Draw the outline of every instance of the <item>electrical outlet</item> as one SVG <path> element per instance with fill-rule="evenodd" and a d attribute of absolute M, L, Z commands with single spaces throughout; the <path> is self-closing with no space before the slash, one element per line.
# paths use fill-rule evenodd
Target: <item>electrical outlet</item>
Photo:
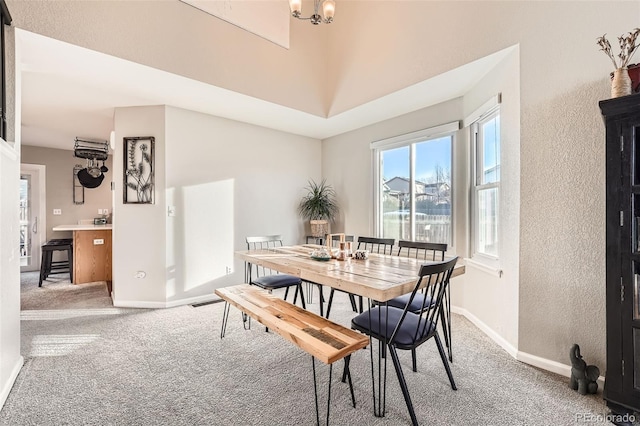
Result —
<path fill-rule="evenodd" d="M 109 213 L 109 209 L 105 209 L 107 208 L 103 209 L 103 213 L 104 215 L 108 215 Z"/>
<path fill-rule="evenodd" d="M 53 215 L 60 215 L 62 214 L 62 210 L 60 209 L 53 209 Z"/>

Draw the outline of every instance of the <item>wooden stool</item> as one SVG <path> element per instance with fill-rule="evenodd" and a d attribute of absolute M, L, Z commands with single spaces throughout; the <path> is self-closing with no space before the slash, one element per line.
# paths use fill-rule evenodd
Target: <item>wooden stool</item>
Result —
<path fill-rule="evenodd" d="M 42 257 L 39 282 L 39 287 L 42 287 L 42 283 L 49 275 L 58 274 L 69 273 L 70 281 L 73 282 L 73 239 L 53 239 L 42 245 Z M 67 259 L 60 261 L 53 261 L 53 253 L 56 251 L 67 251 Z"/>

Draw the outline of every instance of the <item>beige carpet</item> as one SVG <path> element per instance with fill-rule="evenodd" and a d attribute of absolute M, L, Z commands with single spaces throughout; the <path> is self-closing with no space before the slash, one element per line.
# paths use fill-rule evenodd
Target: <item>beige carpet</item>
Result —
<path fill-rule="evenodd" d="M 81 316 L 65 318 L 43 318 L 40 311 L 31 311 L 35 318 L 23 318 L 21 325 L 21 343 L 25 364 L 0 413 L 0 425 L 15 426 L 102 425 L 125 426 L 281 426 L 315 425 L 312 367 L 310 355 L 253 321 L 251 330 L 244 330 L 239 310 L 231 308 L 226 335 L 222 340 L 219 335 L 224 302 L 195 308 L 188 306 L 155 310 L 130 310 L 123 314 Z M 607 411 L 600 394 L 583 396 L 568 388 L 568 379 L 532 367 L 515 360 L 463 317 L 453 314 L 454 360 L 452 367 L 458 390 L 452 391 L 433 340 L 418 348 L 418 372 L 412 373 L 410 352 L 401 351 L 400 356 L 420 424 L 434 426 L 468 425 L 481 426 L 569 426 L 597 424 L 580 420 L 588 415 L 603 418 Z M 340 382 L 341 363 L 336 364 L 332 376 L 331 425 L 383 426 L 410 425 L 410 419 L 393 368 L 389 368 L 386 418 L 373 416 L 370 354 L 367 349 L 354 353 L 351 364 L 357 407 L 351 407 L 348 386 Z M 331 316 L 334 321 L 349 326 L 352 313 L 346 294 L 336 294 Z M 317 362 L 322 408 L 326 403 L 328 367 Z M 317 313 L 319 296 L 308 308 Z"/>
<path fill-rule="evenodd" d="M 21 310 L 37 310 L 99 308 L 114 307 L 105 281 L 77 285 L 70 283 L 66 274 L 59 277 L 51 277 L 43 283 L 43 287 L 38 287 L 39 271 L 21 273 Z"/>

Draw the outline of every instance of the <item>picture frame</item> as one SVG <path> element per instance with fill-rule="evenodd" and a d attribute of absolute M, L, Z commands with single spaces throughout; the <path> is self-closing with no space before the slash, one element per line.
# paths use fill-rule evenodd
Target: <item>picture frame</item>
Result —
<path fill-rule="evenodd" d="M 124 146 L 124 151 L 123 158 L 124 162 L 123 173 L 123 200 L 124 204 L 154 204 L 155 200 L 154 169 L 154 158 L 155 138 L 151 136 L 144 137 L 127 137 L 123 138 Z"/>

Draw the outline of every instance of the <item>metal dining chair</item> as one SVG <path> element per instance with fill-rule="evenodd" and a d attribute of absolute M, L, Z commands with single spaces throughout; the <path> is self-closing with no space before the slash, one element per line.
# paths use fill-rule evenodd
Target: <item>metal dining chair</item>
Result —
<path fill-rule="evenodd" d="M 290 287 L 295 287 L 295 291 L 293 303 L 295 304 L 299 292 L 301 301 L 302 307 L 306 309 L 305 301 L 302 286 L 302 282 L 300 278 L 292 275 L 278 273 L 267 268 L 245 262 L 245 282 L 269 291 L 277 289 L 285 288 L 284 298 L 286 301 Z M 251 250 L 270 249 L 284 246 L 281 235 L 246 237 L 247 249 Z"/>
<path fill-rule="evenodd" d="M 432 338 L 435 340 L 439 354 L 447 374 L 452 389 L 457 390 L 455 382 L 437 330 L 438 319 L 442 317 L 443 304 L 452 273 L 457 261 L 456 257 L 448 261 L 434 264 L 422 265 L 419 272 L 419 277 L 409 297 L 408 303 L 402 309 L 384 304 L 379 305 L 353 318 L 351 323 L 352 328 L 368 335 L 378 340 L 388 348 L 413 425 L 418 425 L 414 409 L 396 350 L 414 350 L 419 346 Z M 409 308 L 416 298 L 418 294 L 424 294 L 421 308 L 418 313 L 412 312 Z M 370 352 L 373 366 L 373 348 Z M 424 284 L 424 293 L 420 290 Z"/>
<path fill-rule="evenodd" d="M 398 247 L 397 256 L 413 257 L 427 261 L 444 261 L 446 252 L 448 247 L 446 243 L 439 243 L 419 242 L 402 240 L 398 242 Z M 444 308 L 441 312 L 443 316 L 441 321 L 445 343 L 449 357 L 449 361 L 453 363 L 452 352 L 450 288 L 448 286 L 444 299 Z M 410 312 L 418 313 L 423 304 L 430 304 L 429 300 L 422 300 L 429 296 L 423 293 L 419 293 L 409 307 Z M 387 301 L 387 304 L 402 309 L 408 303 L 410 294 L 406 294 Z M 413 372 L 417 371 L 416 353 L 412 350 L 412 362 Z"/>
<path fill-rule="evenodd" d="M 392 254 L 395 239 L 370 237 L 358 237 L 356 250 L 367 250 L 372 253 L 383 254 Z M 355 296 L 348 292 L 351 301 L 353 312 L 363 313 L 363 300 L 362 296 L 359 296 L 359 308 L 356 307 Z M 332 302 L 336 289 L 332 288 L 329 297 L 327 308 L 327 313 L 326 318 L 329 318 Z"/>

